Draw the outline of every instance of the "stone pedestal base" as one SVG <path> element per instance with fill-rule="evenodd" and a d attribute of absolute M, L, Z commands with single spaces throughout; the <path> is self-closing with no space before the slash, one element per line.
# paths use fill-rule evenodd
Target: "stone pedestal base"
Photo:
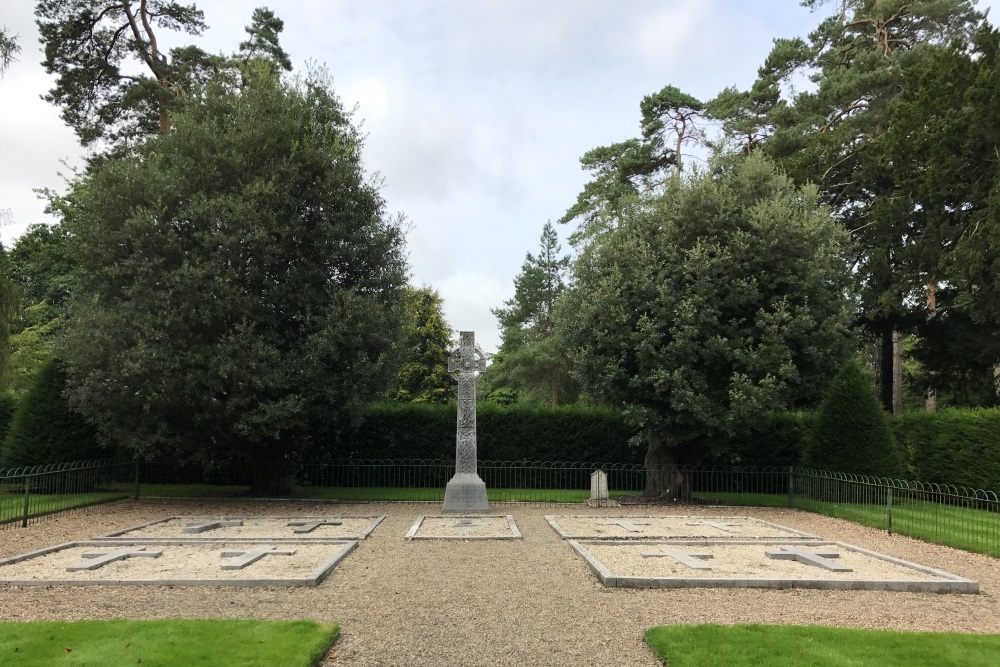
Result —
<path fill-rule="evenodd" d="M 484 512 L 489 511 L 485 482 L 475 473 L 456 473 L 451 480 L 447 483 L 444 503 L 443 512 L 448 513 L 452 512 L 457 513 Z"/>

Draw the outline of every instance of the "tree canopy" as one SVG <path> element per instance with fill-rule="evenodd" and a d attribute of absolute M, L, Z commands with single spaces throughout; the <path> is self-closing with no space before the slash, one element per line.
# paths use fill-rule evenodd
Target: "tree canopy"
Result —
<path fill-rule="evenodd" d="M 101 163 L 77 178 L 68 194 L 52 203 L 70 236 L 77 265 L 69 308 L 57 345 L 69 378 L 68 396 L 72 405 L 118 442 L 141 454 L 151 449 L 243 455 L 260 464 L 278 461 L 305 442 L 316 423 L 348 424 L 359 417 L 368 401 L 385 391 L 396 370 L 393 351 L 400 347 L 402 287 L 407 276 L 399 221 L 386 215 L 383 199 L 360 163 L 361 137 L 323 75 L 287 82 L 275 76 L 253 76 L 238 84 L 229 78 L 209 81 L 193 103 L 176 112 L 171 133 L 153 137 L 121 156 Z"/>

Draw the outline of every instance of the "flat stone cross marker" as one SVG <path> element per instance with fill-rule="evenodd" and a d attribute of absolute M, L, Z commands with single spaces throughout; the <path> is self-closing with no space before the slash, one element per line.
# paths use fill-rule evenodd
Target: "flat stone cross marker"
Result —
<path fill-rule="evenodd" d="M 834 572 L 853 572 L 851 568 L 829 560 L 840 556 L 839 552 L 827 550 L 809 551 L 796 547 L 783 547 L 779 550 L 769 550 L 765 552 L 768 557 L 774 559 L 794 560 L 805 564 L 817 566 Z"/>
<path fill-rule="evenodd" d="M 162 555 L 162 551 L 147 551 L 144 546 L 135 548 L 124 548 L 108 552 L 91 552 L 81 554 L 82 561 L 67 568 L 67 571 L 74 571 L 95 570 L 111 562 L 128 559 L 132 557 L 146 557 L 157 558 Z"/>
<path fill-rule="evenodd" d="M 625 520 L 614 520 L 616 521 L 604 522 L 599 522 L 598 525 L 617 525 L 629 532 L 644 532 L 644 529 L 639 526 L 649 526 L 649 523 L 642 523 L 632 522 Z"/>
<path fill-rule="evenodd" d="M 230 527 L 243 526 L 243 520 L 219 520 L 217 521 L 190 523 L 183 529 L 183 533 L 196 534 L 224 527 Z"/>
<path fill-rule="evenodd" d="M 709 565 L 700 560 L 713 558 L 713 554 L 709 552 L 700 552 L 682 551 L 671 549 L 658 552 L 644 552 L 640 554 L 643 558 L 656 557 L 671 557 L 692 569 L 705 570 L 713 569 Z"/>
<path fill-rule="evenodd" d="M 230 558 L 230 560 L 222 564 L 221 569 L 226 570 L 235 570 L 242 569 L 255 562 L 269 555 L 281 555 L 288 556 L 295 555 L 296 551 L 288 549 L 278 549 L 272 546 L 268 546 L 255 549 L 243 551 L 228 550 L 221 553 L 221 557 Z"/>
<path fill-rule="evenodd" d="M 744 524 L 721 522 L 707 520 L 703 520 L 699 521 L 686 523 L 689 526 L 699 526 L 701 525 L 713 527 L 722 531 L 732 533 L 736 533 L 740 532 L 739 528 Z"/>
<path fill-rule="evenodd" d="M 313 531 L 317 528 L 324 525 L 335 526 L 342 525 L 342 521 L 326 520 L 317 520 L 315 521 L 296 521 L 288 522 L 287 526 L 297 526 L 298 528 L 292 532 L 296 533 L 296 534 L 309 533 Z"/>
<path fill-rule="evenodd" d="M 474 527 L 489 525 L 486 522 L 478 520 L 463 519 L 455 522 L 452 526 L 466 533 L 471 532 Z"/>

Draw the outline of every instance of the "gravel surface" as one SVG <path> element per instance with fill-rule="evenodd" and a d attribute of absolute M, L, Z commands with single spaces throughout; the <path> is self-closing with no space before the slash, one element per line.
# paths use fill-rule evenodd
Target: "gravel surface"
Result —
<path fill-rule="evenodd" d="M 342 633 L 323 666 L 532 665 L 658 666 L 658 662 L 641 638 L 648 627 L 674 623 L 719 623 L 816 624 L 847 627 L 1000 633 L 1000 568 L 997 559 L 933 545 L 830 518 L 793 510 L 739 508 L 739 513 L 863 547 L 978 580 L 982 591 L 978 596 L 868 591 L 713 589 L 667 590 L 606 589 L 599 584 L 585 564 L 545 521 L 545 514 L 596 514 L 603 511 L 581 507 L 495 506 L 496 511 L 513 514 L 525 539 L 508 541 L 405 541 L 404 535 L 419 515 L 439 513 L 440 504 L 337 505 L 309 503 L 150 501 L 108 503 L 83 513 L 56 515 L 28 528 L 0 531 L 0 556 L 9 556 L 73 540 L 82 540 L 152 520 L 177 515 L 387 514 L 386 520 L 317 588 L 289 588 L 51 587 L 0 588 L 0 617 L 9 620 L 113 618 L 310 618 L 341 623 Z M 607 508 L 607 516 L 690 514 L 719 516 L 719 508 Z"/>
<path fill-rule="evenodd" d="M 497 538 L 511 538 L 513 534 L 506 516 L 483 516 L 451 517 L 425 516 L 414 536 L 418 538 L 441 537 L 452 538 L 458 537 Z"/>
<path fill-rule="evenodd" d="M 236 538 L 243 539 L 304 539 L 317 538 L 360 539 L 362 535 L 378 517 L 365 517 L 329 516 L 321 517 L 292 516 L 279 518 L 259 518 L 239 517 L 243 522 L 243 526 L 223 526 L 198 533 L 185 533 L 184 528 L 192 524 L 221 520 L 229 517 L 192 517 L 176 518 L 131 530 L 115 537 L 133 539 L 199 539 L 220 540 Z M 288 524 L 305 521 L 324 521 L 339 522 L 341 525 L 319 525 L 309 532 L 295 533 L 303 527 Z"/>
<path fill-rule="evenodd" d="M 733 540 L 807 538 L 811 537 L 780 526 L 773 525 L 744 516 L 713 517 L 683 516 L 641 516 L 617 517 L 556 515 L 550 517 L 569 539 L 645 539 L 660 538 L 683 539 L 729 539 Z"/>

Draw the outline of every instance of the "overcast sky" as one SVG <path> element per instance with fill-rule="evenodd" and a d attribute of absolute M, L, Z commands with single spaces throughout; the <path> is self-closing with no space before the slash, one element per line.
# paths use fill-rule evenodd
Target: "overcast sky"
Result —
<path fill-rule="evenodd" d="M 407 238 L 413 284 L 434 286 L 443 295 L 448 322 L 455 330 L 474 330 L 485 351 L 495 351 L 500 337 L 491 310 L 513 295 L 513 281 L 527 253 L 536 251 L 544 222 L 560 218 L 587 180 L 578 158 L 591 148 L 638 135 L 640 98 L 671 84 L 701 99 L 709 99 L 726 85 L 749 86 L 774 37 L 806 35 L 819 20 L 795 0 L 366 0 L 272 1 L 269 6 L 286 22 L 282 42 L 300 72 L 308 61 L 326 64 L 346 105 L 359 104 L 358 117 L 368 135 L 365 151 L 366 168 L 381 175 L 390 211 L 405 213 L 412 226 Z M 0 232 L 7 248 L 29 223 L 51 222 L 32 189 L 42 187 L 62 189 L 62 161 L 76 164 L 81 153 L 73 133 L 61 122 L 56 108 L 39 99 L 54 83 L 39 64 L 42 58 L 30 0 L 0 0 L 0 23 L 17 34 L 24 51 L 0 82 L 0 207 L 13 213 Z M 169 47 L 194 41 L 209 52 L 235 52 L 257 0 L 210 0 L 198 2 L 210 29 L 199 38 L 160 31 L 158 39 Z M 979 3 L 987 9 L 1000 0 Z"/>

